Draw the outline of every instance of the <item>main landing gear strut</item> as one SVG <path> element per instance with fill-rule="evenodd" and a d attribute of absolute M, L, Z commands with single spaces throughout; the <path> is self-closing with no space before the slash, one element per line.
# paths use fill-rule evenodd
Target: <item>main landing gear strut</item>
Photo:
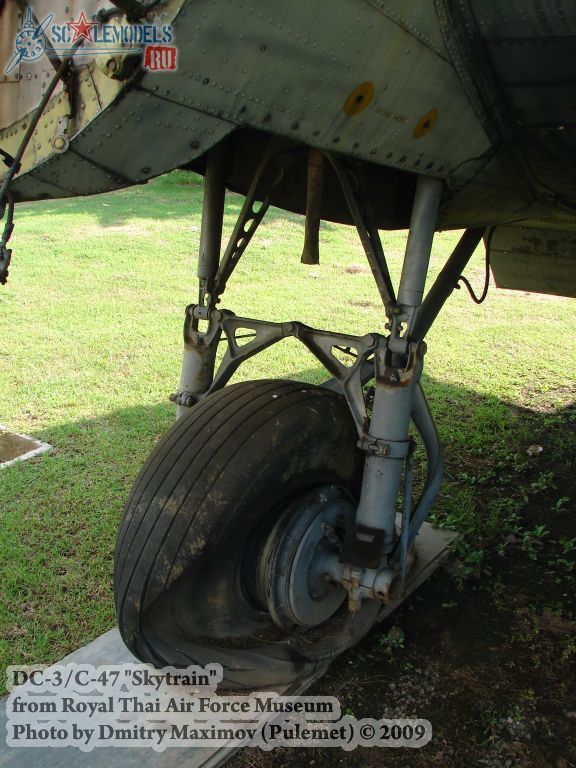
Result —
<path fill-rule="evenodd" d="M 424 288 L 442 192 L 441 181 L 423 176 L 417 180 L 408 240 L 397 297 L 361 181 L 340 159 L 310 149 L 305 264 L 316 261 L 323 162 L 332 164 L 368 259 L 387 314 L 386 335 L 374 333 L 359 337 L 311 328 L 299 322 L 278 323 L 242 318 L 216 307 L 234 269 L 263 218 L 276 189 L 290 176 L 292 152 L 271 147 L 258 168 L 229 242 L 220 260 L 226 165 L 226 150 L 215 148 L 207 159 L 199 265 L 199 302 L 187 308 L 184 327 L 184 357 L 179 391 L 174 395 L 179 419 L 155 448 L 136 481 L 127 504 L 117 544 L 114 584 L 118 618 L 123 639 L 136 656 L 157 666 L 220 662 L 224 668 L 224 685 L 233 688 L 258 688 L 288 684 L 326 663 L 359 640 L 374 625 L 387 603 L 400 593 L 416 556 L 415 539 L 438 493 L 442 474 L 442 448 L 420 384 L 425 349 L 424 337 L 482 237 L 483 229 L 466 231 L 424 301 Z M 318 387 L 287 380 L 254 381 L 225 386 L 243 361 L 290 335 L 303 343 L 326 368 L 331 378 Z M 415 503 L 412 491 L 413 439 L 408 435 L 411 420 L 425 447 L 428 467 L 424 489 Z M 374 380 L 373 403 L 367 408 L 365 384 Z M 216 371 L 218 344 L 226 343 L 225 355 Z"/>

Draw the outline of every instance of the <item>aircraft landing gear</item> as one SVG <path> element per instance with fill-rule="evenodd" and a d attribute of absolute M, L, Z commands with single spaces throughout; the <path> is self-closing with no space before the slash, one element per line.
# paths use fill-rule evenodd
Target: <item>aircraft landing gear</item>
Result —
<path fill-rule="evenodd" d="M 313 329 L 298 322 L 276 323 L 242 318 L 215 308 L 228 279 L 269 206 L 270 191 L 290 173 L 291 151 L 269 152 L 261 162 L 224 256 L 219 262 L 223 210 L 225 155 L 217 149 L 208 157 L 199 265 L 200 299 L 186 310 L 184 330 L 185 349 L 180 390 L 174 397 L 180 418 L 157 445 L 137 479 L 125 511 L 116 550 L 115 593 L 119 626 L 124 641 L 136 656 L 157 666 L 220 662 L 224 669 L 224 685 L 231 688 L 260 688 L 288 684 L 324 668 L 336 656 L 353 645 L 375 624 L 385 604 L 401 591 L 414 555 L 414 540 L 437 495 L 442 473 L 442 456 L 437 434 L 419 382 L 425 349 L 424 335 L 456 283 L 456 279 L 482 237 L 482 230 L 467 231 L 423 304 L 422 299 L 441 192 L 441 182 L 420 176 L 416 189 L 410 232 L 397 300 L 377 232 L 359 199 L 350 171 L 334 158 L 327 156 L 339 179 L 386 308 L 389 336 L 374 333 L 359 337 Z M 302 341 L 334 377 L 321 386 L 272 379 L 225 386 L 242 361 L 290 335 Z M 412 444 L 408 430 L 412 418 L 428 456 L 428 479 L 419 500 L 412 505 Z M 374 378 L 375 395 L 370 419 L 362 385 Z M 217 345 L 225 340 L 227 352 L 214 375 Z M 351 355 L 351 366 L 339 360 L 342 351 Z M 404 499 L 402 512 L 397 511 L 400 489 Z"/>

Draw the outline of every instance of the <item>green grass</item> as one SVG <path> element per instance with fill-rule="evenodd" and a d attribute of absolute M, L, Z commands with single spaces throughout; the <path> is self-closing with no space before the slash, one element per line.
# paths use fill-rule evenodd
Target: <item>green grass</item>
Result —
<path fill-rule="evenodd" d="M 196 299 L 195 260 L 198 244 L 202 189 L 196 177 L 181 172 L 153 181 L 149 185 L 100 197 L 19 206 L 12 244 L 14 253 L 9 284 L 0 293 L 2 328 L 0 383 L 0 422 L 54 444 L 52 454 L 0 471 L 0 664 L 52 661 L 114 625 L 110 574 L 116 529 L 130 485 L 151 447 L 174 419 L 168 397 L 179 381 L 183 308 Z M 512 489 L 516 468 L 525 469 L 527 445 L 539 439 L 520 425 L 517 407 L 536 408 L 550 419 L 571 400 L 576 343 L 576 311 L 572 300 L 526 295 L 492 289 L 486 304 L 474 306 L 465 291 L 457 291 L 427 339 L 426 388 L 448 452 L 447 481 L 435 518 L 464 530 L 470 542 L 462 557 L 482 560 L 483 544 L 506 525 L 517 525 L 523 502 L 516 488 L 487 502 L 477 489 L 509 474 Z M 303 233 L 301 217 L 272 210 L 232 280 L 222 305 L 242 315 L 278 320 L 298 319 L 317 327 L 354 333 L 383 330 L 384 314 L 354 230 L 326 223 L 322 228 L 321 266 L 310 267 L 299 264 Z M 247 363 L 236 378 L 293 377 L 318 383 L 324 376 L 316 361 L 295 341 L 285 341 Z M 394 278 L 398 277 L 406 233 L 393 233 L 383 236 Z M 457 239 L 456 232 L 437 236 L 431 274 L 436 274 Z M 479 250 L 466 274 L 480 290 L 483 277 L 483 257 Z M 230 229 L 243 200 L 229 196 L 225 222 Z"/>

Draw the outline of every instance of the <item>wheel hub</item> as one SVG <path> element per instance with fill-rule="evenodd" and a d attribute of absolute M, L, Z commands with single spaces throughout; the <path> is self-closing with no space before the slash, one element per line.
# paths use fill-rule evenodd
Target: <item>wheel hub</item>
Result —
<path fill-rule="evenodd" d="M 286 630 L 296 625 L 303 627 L 317 626 L 330 618 L 338 609 L 346 597 L 345 588 L 326 577 L 326 559 L 340 551 L 346 527 L 353 519 L 355 506 L 350 497 L 341 489 L 336 486 L 324 486 L 291 504 L 274 526 L 263 548 L 259 566 L 259 589 L 261 601 L 267 608 L 275 623 Z"/>

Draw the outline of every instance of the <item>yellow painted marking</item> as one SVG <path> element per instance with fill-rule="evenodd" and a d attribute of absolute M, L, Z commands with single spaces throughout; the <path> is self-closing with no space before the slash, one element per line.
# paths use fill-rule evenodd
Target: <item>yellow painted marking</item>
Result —
<path fill-rule="evenodd" d="M 438 112 L 436 109 L 432 109 L 422 116 L 414 128 L 413 133 L 414 138 L 419 139 L 423 137 L 429 133 L 437 122 L 438 116 Z"/>
<path fill-rule="evenodd" d="M 375 89 L 373 83 L 367 81 L 357 86 L 348 96 L 343 107 L 344 112 L 349 116 L 353 116 L 358 114 L 368 107 L 373 98 Z"/>

